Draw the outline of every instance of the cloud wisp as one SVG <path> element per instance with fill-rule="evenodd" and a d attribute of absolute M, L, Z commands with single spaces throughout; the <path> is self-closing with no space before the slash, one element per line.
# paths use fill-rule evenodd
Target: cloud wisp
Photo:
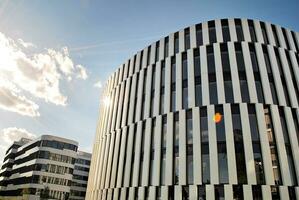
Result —
<path fill-rule="evenodd" d="M 88 77 L 86 69 L 82 65 L 74 63 L 69 54 L 68 48 L 64 47 L 60 50 L 46 49 L 42 52 L 30 55 L 23 50 L 25 47 L 27 50 L 36 45 L 19 39 L 15 41 L 1 33 L 0 34 L 0 53 L 1 57 L 0 62 L 0 108 L 6 110 L 33 117 L 40 115 L 38 111 L 38 105 L 31 99 L 41 99 L 48 103 L 64 106 L 67 105 L 67 97 L 61 91 L 60 85 L 62 81 L 70 81 L 74 78 L 83 79 L 84 81 Z"/>
<path fill-rule="evenodd" d="M 2 162 L 6 151 L 10 145 L 12 145 L 14 141 L 17 141 L 23 138 L 33 139 L 37 137 L 37 135 L 29 132 L 27 130 L 20 128 L 13 127 L 9 127 L 1 130 L 0 131 L 1 138 L 0 143 L 0 162 Z"/>

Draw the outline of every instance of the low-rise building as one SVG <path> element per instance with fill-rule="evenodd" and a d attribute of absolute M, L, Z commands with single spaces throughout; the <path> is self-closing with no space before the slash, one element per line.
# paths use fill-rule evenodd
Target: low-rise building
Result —
<path fill-rule="evenodd" d="M 78 151 L 78 142 L 69 139 L 48 135 L 44 135 L 34 140 L 22 139 L 13 143 L 8 149 L 5 156 L 3 164 L 0 171 L 0 199 L 39 199 L 42 197 L 52 199 L 70 199 L 70 195 L 73 187 L 73 177 L 74 179 L 74 183 L 77 183 L 77 174 L 83 175 L 88 177 L 88 170 L 84 173 L 76 169 L 83 155 L 88 159 L 92 156 L 88 153 Z M 87 177 L 85 183 L 81 185 L 79 194 L 85 195 Z M 89 168 L 85 164 L 84 167 Z M 86 162 L 87 164 L 91 162 Z"/>

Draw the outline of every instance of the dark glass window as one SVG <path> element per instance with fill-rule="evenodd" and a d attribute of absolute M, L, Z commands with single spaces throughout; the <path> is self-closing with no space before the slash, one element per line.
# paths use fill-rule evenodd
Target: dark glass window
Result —
<path fill-rule="evenodd" d="M 256 113 L 254 105 L 248 104 L 248 111 L 249 115 L 250 129 L 252 141 L 254 157 L 254 161 L 255 167 L 256 176 L 257 184 L 265 184 L 264 173 L 263 165 L 263 161 L 260 143 L 259 133 L 257 120 Z"/>
<path fill-rule="evenodd" d="M 173 173 L 174 171 L 173 178 L 174 184 L 178 184 L 179 180 L 179 114 L 178 112 L 174 114 L 174 153 L 175 157 L 174 160 L 174 168 Z"/>
<path fill-rule="evenodd" d="M 198 200 L 206 200 L 206 194 L 205 185 L 198 185 Z"/>
<path fill-rule="evenodd" d="M 225 96 L 226 102 L 227 103 L 233 103 L 234 101 L 233 90 L 232 81 L 224 81 Z"/>
<path fill-rule="evenodd" d="M 188 184 L 193 184 L 193 129 L 192 114 L 192 110 L 188 110 L 186 113 L 186 130 L 187 148 L 187 180 Z"/>
<path fill-rule="evenodd" d="M 163 60 L 161 63 L 161 87 L 164 87 L 165 85 L 165 63 Z"/>
<path fill-rule="evenodd" d="M 201 106 L 202 104 L 202 91 L 201 84 L 199 81 L 197 84 L 196 82 L 195 89 L 195 102 L 196 106 Z"/>
<path fill-rule="evenodd" d="M 249 30 L 251 38 L 252 43 L 253 42 L 257 42 L 255 30 L 253 20 L 248 20 Z"/>
<path fill-rule="evenodd" d="M 200 110 L 200 120 L 201 138 L 201 143 L 202 161 L 202 179 L 203 183 L 210 183 L 210 169 L 209 152 L 208 125 L 207 112 L 207 108 L 205 107 L 201 107 Z"/>
<path fill-rule="evenodd" d="M 218 159 L 219 177 L 219 181 L 221 184 L 224 183 L 228 183 L 228 168 L 227 159 L 226 140 L 225 127 L 225 123 L 223 115 L 223 110 L 222 106 L 215 106 L 215 116 L 220 116 L 220 121 L 216 123 L 216 131 L 217 141 Z"/>
<path fill-rule="evenodd" d="M 171 83 L 176 83 L 176 62 L 175 57 L 172 57 L 171 60 Z"/>
<path fill-rule="evenodd" d="M 150 63 L 151 53 L 151 46 L 148 47 L 147 61 L 147 67 Z"/>
<path fill-rule="evenodd" d="M 187 57 L 187 53 L 183 53 L 182 56 L 182 73 L 183 81 L 188 79 L 188 66 Z"/>
<path fill-rule="evenodd" d="M 259 70 L 257 58 L 255 48 L 253 44 L 250 44 L 249 47 L 250 51 L 250 55 L 253 69 L 254 72 L 259 72 Z"/>
<path fill-rule="evenodd" d="M 165 58 L 168 57 L 169 53 L 169 39 L 167 36 L 165 39 L 164 53 L 164 56 Z"/>
<path fill-rule="evenodd" d="M 289 41 L 287 37 L 286 29 L 284 28 L 282 28 L 282 30 L 283 36 L 288 50 L 289 48 L 290 50 L 290 46 Z"/>
<path fill-rule="evenodd" d="M 288 65 L 287 65 L 291 74 L 292 81 L 294 86 L 295 93 L 297 98 L 298 104 L 299 102 L 299 90 L 298 86 L 299 88 L 298 84 L 296 84 L 297 82 L 295 77 L 295 73 L 294 68 L 295 66 L 292 65 L 291 59 L 289 53 L 289 51 L 285 50 L 286 57 L 287 59 Z"/>
<path fill-rule="evenodd" d="M 252 185 L 252 195 L 254 200 L 263 200 L 262 194 L 262 190 L 260 185 Z"/>
<path fill-rule="evenodd" d="M 298 44 L 296 39 L 295 32 L 293 31 L 291 31 L 292 38 L 295 45 L 296 50 L 298 53 L 299 49 Z"/>
<path fill-rule="evenodd" d="M 272 30 L 276 45 L 276 46 L 280 47 L 280 45 L 277 32 L 275 25 L 271 25 Z"/>
<path fill-rule="evenodd" d="M 217 86 L 217 83 L 216 82 L 213 82 L 209 83 L 209 90 L 210 100 L 210 104 L 217 104 L 218 102 Z"/>
<path fill-rule="evenodd" d="M 176 89 L 174 83 L 171 87 L 171 110 L 172 112 L 176 110 Z"/>
<path fill-rule="evenodd" d="M 244 199 L 243 190 L 243 186 L 241 185 L 233 185 L 233 196 L 234 200 L 242 200 Z"/>
<path fill-rule="evenodd" d="M 156 63 L 159 59 L 159 53 L 160 45 L 159 40 L 156 44 L 155 58 Z"/>
<path fill-rule="evenodd" d="M 226 19 L 222 19 L 221 22 L 222 27 L 223 41 L 226 42 L 231 40 L 230 35 L 229 27 L 228 22 L 228 20 Z"/>
<path fill-rule="evenodd" d="M 293 158 L 290 141 L 289 139 L 289 135 L 287 127 L 285 115 L 283 110 L 284 109 L 280 107 L 279 110 L 281 126 L 282 128 L 285 145 L 287 154 L 288 163 L 289 169 L 291 176 L 292 185 L 297 185 L 296 175 Z"/>
<path fill-rule="evenodd" d="M 184 39 L 185 45 L 185 50 L 190 49 L 190 31 L 188 27 L 186 30 L 185 28 L 185 32 L 184 35 L 185 33 L 184 37 L 185 35 Z"/>
<path fill-rule="evenodd" d="M 235 23 L 237 36 L 238 41 L 244 41 L 244 37 L 243 32 L 241 21 L 240 19 L 235 19 Z"/>
<path fill-rule="evenodd" d="M 235 146 L 236 162 L 237 160 L 236 166 L 237 164 L 237 169 L 238 183 L 241 184 L 246 184 L 247 182 L 246 166 L 244 150 L 243 138 L 242 127 L 241 121 L 240 110 L 238 105 L 232 105 L 231 107 L 232 115 L 233 129 Z"/>
<path fill-rule="evenodd" d="M 250 102 L 249 92 L 248 87 L 247 81 L 245 80 L 240 80 L 240 85 L 241 93 L 242 101 L 245 102 Z"/>
<path fill-rule="evenodd" d="M 207 60 L 208 70 L 208 74 L 216 73 L 215 72 L 215 64 L 214 55 L 213 46 L 207 46 Z"/>
<path fill-rule="evenodd" d="M 229 75 L 230 77 L 230 63 L 228 51 L 227 45 L 228 44 L 224 43 L 220 45 L 221 53 L 221 59 L 223 71 L 225 74 L 223 75 Z"/>
<path fill-rule="evenodd" d="M 162 151 L 161 152 L 161 170 L 160 181 L 161 185 L 165 185 L 165 173 L 166 157 L 166 144 L 167 124 L 167 117 L 168 116 L 164 115 L 162 117 L 162 129 L 161 138 L 162 142 L 161 147 Z"/>
<path fill-rule="evenodd" d="M 279 190 L 279 186 L 271 186 L 271 192 L 272 200 L 280 200 Z"/>
<path fill-rule="evenodd" d="M 175 54 L 179 52 L 179 35 L 177 31 L 174 35 L 174 52 Z"/>
<path fill-rule="evenodd" d="M 269 108 L 270 107 L 266 106 L 264 108 L 266 126 L 267 128 L 267 133 L 270 147 L 271 153 L 272 164 L 273 172 L 274 176 L 275 184 L 282 184 L 281 179 L 281 177 L 279 163 L 277 151 L 276 142 L 274 134 L 274 132 L 271 117 Z"/>
<path fill-rule="evenodd" d="M 213 48 L 212 46 L 208 46 L 207 49 L 207 60 L 209 79 L 209 85 L 210 103 L 213 104 L 217 104 L 218 100 L 217 89 L 216 79 L 215 72 L 215 64 Z"/>
<path fill-rule="evenodd" d="M 273 73 L 272 72 L 270 61 L 269 54 L 268 56 L 268 51 L 266 47 L 266 46 L 263 45 L 263 51 L 266 67 L 268 75 L 269 74 Z"/>
<path fill-rule="evenodd" d="M 183 110 L 184 109 L 188 108 L 188 87 L 184 87 L 183 85 L 183 92 L 182 90 L 183 94 L 183 98 L 182 96 L 183 103 L 182 101 L 183 106 Z"/>
<path fill-rule="evenodd" d="M 274 48 L 274 50 L 277 62 L 280 75 L 283 89 L 284 93 L 284 95 L 286 102 L 287 106 L 290 106 L 290 102 L 289 93 L 288 93 L 286 85 L 287 85 L 286 82 L 284 75 L 283 69 L 279 53 L 277 48 Z"/>
<path fill-rule="evenodd" d="M 210 21 L 208 22 L 209 34 L 209 40 L 210 44 L 215 43 L 217 41 L 216 36 L 215 21 Z"/>
<path fill-rule="evenodd" d="M 225 199 L 224 192 L 224 186 L 222 185 L 215 185 L 215 200 L 224 200 Z"/>
<path fill-rule="evenodd" d="M 197 46 L 201 46 L 203 43 L 202 28 L 202 24 L 198 24 L 197 26 L 196 24 L 196 40 Z"/>
<path fill-rule="evenodd" d="M 156 119 L 154 119 L 152 120 L 151 135 L 151 150 L 150 155 L 151 153 L 150 159 L 151 157 L 150 162 L 150 185 L 153 185 L 154 175 L 153 170 L 154 172 L 154 162 L 155 146 L 155 139 L 156 131 L 155 133 L 156 127 Z"/>
<path fill-rule="evenodd" d="M 238 71 L 245 72 L 245 66 L 243 54 L 241 44 L 239 43 L 235 43 L 235 48 L 236 56 Z"/>
<path fill-rule="evenodd" d="M 299 143 L 299 122 L 298 118 L 296 114 L 296 111 L 294 110 L 292 110 L 292 114 L 295 128 L 297 137 L 298 145 Z"/>
<path fill-rule="evenodd" d="M 182 200 L 189 200 L 189 187 L 187 186 L 182 186 Z"/>
<path fill-rule="evenodd" d="M 265 44 L 269 44 L 269 39 L 268 41 L 267 33 L 265 25 L 265 23 L 261 22 L 261 28 L 264 41 Z"/>
<path fill-rule="evenodd" d="M 201 73 L 200 57 L 199 51 L 198 47 L 197 49 L 194 49 L 194 69 L 195 79 L 197 78 L 195 77 L 200 77 Z"/>

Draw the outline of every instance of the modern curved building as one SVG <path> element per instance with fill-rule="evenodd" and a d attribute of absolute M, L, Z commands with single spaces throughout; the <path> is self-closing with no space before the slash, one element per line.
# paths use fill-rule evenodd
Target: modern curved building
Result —
<path fill-rule="evenodd" d="M 117 69 L 107 81 L 103 94 L 103 104 L 100 109 L 100 115 L 94 145 L 86 199 L 92 200 L 147 199 L 170 199 L 174 200 L 191 199 L 279 199 L 288 200 L 299 199 L 299 108 L 299 33 L 270 23 L 245 19 L 223 19 L 205 22 L 188 27 L 165 37 L 138 52 Z"/>

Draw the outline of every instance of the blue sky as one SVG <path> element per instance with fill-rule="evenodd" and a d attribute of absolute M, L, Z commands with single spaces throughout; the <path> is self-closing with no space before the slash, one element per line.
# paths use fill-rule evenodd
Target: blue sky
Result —
<path fill-rule="evenodd" d="M 258 19 L 275 23 L 299 32 L 299 1 L 293 0 L 284 1 L 278 0 L 254 0 L 248 1 L 240 0 L 212 1 L 200 0 L 180 1 L 176 0 L 170 1 L 150 1 L 132 0 L 120 1 L 113 0 L 109 1 L 73 0 L 33 0 L 29 2 L 24 0 L 0 0 L 0 31 L 4 38 L 8 38 L 18 44 L 18 39 L 34 45 L 30 48 L 18 47 L 24 58 L 36 61 L 36 55 L 52 56 L 51 58 L 57 62 L 56 68 L 63 78 L 59 78 L 58 93 L 67 98 L 66 105 L 53 99 L 46 93 L 39 95 L 38 91 L 22 87 L 22 82 L 13 82 L 20 90 L 17 95 L 27 97 L 26 105 L 38 105 L 38 116 L 28 116 L 9 108 L 0 109 L 0 133 L 4 139 L 0 145 L 0 160 L 3 151 L 11 141 L 21 136 L 33 137 L 43 134 L 53 134 L 79 141 L 80 147 L 84 150 L 91 151 L 98 115 L 101 88 L 93 87 L 99 80 L 103 85 L 108 77 L 116 68 L 140 49 L 166 35 L 184 27 L 207 20 L 219 18 L 240 17 Z M 56 59 L 62 55 L 66 60 L 70 59 L 73 64 L 72 75 L 68 75 L 63 69 L 65 63 L 59 63 Z M 83 66 L 87 73 L 88 77 L 80 77 L 78 65 Z M 67 47 L 68 53 L 64 54 L 63 47 Z M 40 82 L 33 82 L 37 88 Z M 47 88 L 53 89 L 51 83 Z M 70 82 L 68 76 L 72 76 Z M 42 65 L 33 65 L 37 67 Z"/>

